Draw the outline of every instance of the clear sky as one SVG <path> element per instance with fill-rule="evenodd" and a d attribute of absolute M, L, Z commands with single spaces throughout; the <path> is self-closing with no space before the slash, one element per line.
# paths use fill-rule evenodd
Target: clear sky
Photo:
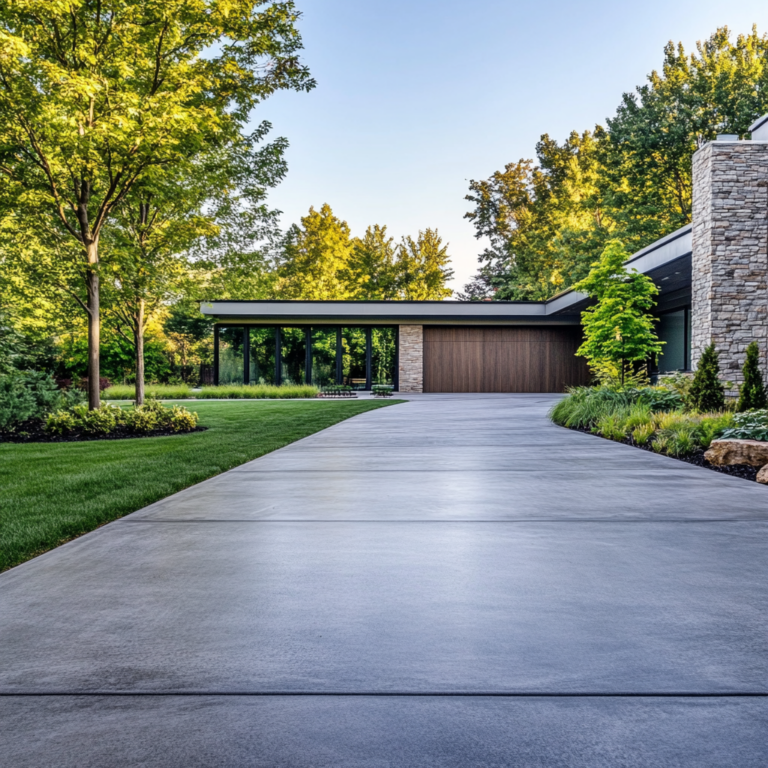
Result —
<path fill-rule="evenodd" d="M 496 0 L 297 0 L 305 49 L 303 57 L 319 84 L 312 93 L 277 93 L 258 108 L 253 118 L 273 122 L 273 134 L 289 138 L 288 177 L 270 197 L 273 205 L 283 211 L 283 227 L 326 202 L 360 236 L 369 224 L 384 224 L 395 238 L 434 226 L 449 244 L 456 276 L 451 287 L 460 289 L 475 271 L 482 244 L 475 239 L 472 224 L 465 219 L 468 180 L 486 178 L 506 163 L 533 155 L 536 141 L 543 132 L 561 141 L 573 130 L 585 130 L 613 115 L 623 93 L 642 83 L 649 72 L 660 67 L 666 41 L 681 41 L 688 51 L 724 24 L 737 34 L 757 23 L 760 33 L 768 31 L 768 4 L 763 0 L 646 0 L 640 4 L 613 0 L 515 2 Z"/>

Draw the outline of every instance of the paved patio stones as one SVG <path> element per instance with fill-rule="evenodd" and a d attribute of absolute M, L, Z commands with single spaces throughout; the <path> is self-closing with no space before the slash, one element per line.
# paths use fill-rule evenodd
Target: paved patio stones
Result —
<path fill-rule="evenodd" d="M 0 723 L 0 752 L 13 765 L 284 766 L 765 766 L 768 757 L 768 488 L 551 425 L 544 416 L 553 398 L 533 395 L 422 396 L 398 406 L 364 414 L 146 508 L 0 576 Z"/>

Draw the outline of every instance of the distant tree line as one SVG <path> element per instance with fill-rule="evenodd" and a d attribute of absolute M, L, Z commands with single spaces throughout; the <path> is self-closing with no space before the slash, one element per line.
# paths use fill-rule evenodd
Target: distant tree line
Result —
<path fill-rule="evenodd" d="M 671 42 L 665 47 L 662 70 L 651 72 L 646 83 L 623 96 L 614 116 L 592 130 L 573 133 L 561 144 L 545 133 L 536 146 L 536 159 L 524 159 L 510 163 L 486 180 L 472 181 L 467 199 L 473 207 L 465 216 L 473 223 L 478 238 L 487 238 L 489 245 L 479 256 L 480 270 L 459 296 L 470 299 L 544 299 L 584 279 L 610 240 L 619 239 L 630 253 L 690 222 L 692 193 L 691 158 L 697 148 L 724 132 L 747 138 L 749 125 L 768 111 L 768 36 L 758 34 L 757 28 L 733 41 L 728 27 L 722 27 L 688 55 L 682 47 Z"/>

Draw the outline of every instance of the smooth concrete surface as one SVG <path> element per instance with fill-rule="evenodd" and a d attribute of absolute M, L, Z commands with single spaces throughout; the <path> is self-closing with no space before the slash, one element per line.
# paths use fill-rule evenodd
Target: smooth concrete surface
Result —
<path fill-rule="evenodd" d="M 558 427 L 545 419 L 554 397 L 534 395 L 419 395 L 400 405 L 362 415 L 175 495 L 0 576 L 0 765 L 32 766 L 764 766 L 768 763 L 768 488 Z"/>

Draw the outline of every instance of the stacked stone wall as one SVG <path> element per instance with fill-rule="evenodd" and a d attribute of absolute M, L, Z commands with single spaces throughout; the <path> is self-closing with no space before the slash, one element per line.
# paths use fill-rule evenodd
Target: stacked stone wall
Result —
<path fill-rule="evenodd" d="M 399 392 L 423 392 L 423 325 L 401 325 L 399 329 Z"/>
<path fill-rule="evenodd" d="M 705 347 L 713 342 L 719 352 L 722 379 L 740 383 L 746 347 L 753 339 L 759 343 L 761 364 L 764 376 L 768 375 L 768 143 L 742 141 L 738 142 L 713 142 L 700 149 L 693 158 L 692 344 L 692 364 L 695 368 Z"/>

